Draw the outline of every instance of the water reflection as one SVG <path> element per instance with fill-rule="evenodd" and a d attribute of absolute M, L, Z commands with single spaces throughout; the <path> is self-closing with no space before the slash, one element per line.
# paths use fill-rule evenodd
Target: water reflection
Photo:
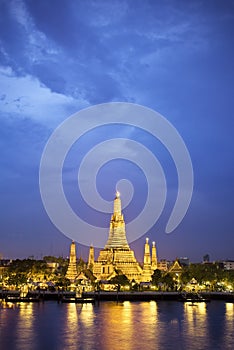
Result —
<path fill-rule="evenodd" d="M 229 302 L 227 302 L 226 305 L 226 317 L 229 322 L 230 319 L 233 323 L 234 321 L 233 317 L 234 315 L 234 304 Z"/>
<path fill-rule="evenodd" d="M 97 326 L 94 322 L 95 317 L 94 310 L 94 306 L 91 304 L 83 304 L 79 316 L 80 325 L 79 342 L 80 349 L 92 350 L 96 348 L 96 346 L 98 335 L 99 330 L 98 332 Z M 84 337 L 84 333 L 85 335 L 85 340 Z"/>
<path fill-rule="evenodd" d="M 99 320 L 102 326 L 102 338 L 99 339 L 99 344 L 102 349 L 115 349 L 120 348 L 125 349 L 128 343 L 130 346 L 128 349 L 131 350 L 130 340 L 133 335 L 133 326 L 132 309 L 132 305 L 129 301 L 117 304 L 112 303 L 110 304 L 103 304 L 100 306 L 102 310 L 103 318 Z"/>
<path fill-rule="evenodd" d="M 89 304 L 84 304 L 81 309 L 80 316 L 81 321 L 86 328 L 91 327 L 93 326 L 94 320 L 94 316 L 93 305 L 88 303 Z"/>
<path fill-rule="evenodd" d="M 155 301 L 151 301 L 148 303 L 143 303 L 139 304 L 140 308 L 139 316 L 138 325 L 140 320 L 140 328 L 139 326 L 137 332 L 138 333 L 139 332 L 139 328 L 141 333 L 141 329 L 142 325 L 144 328 L 144 332 L 148 337 L 153 338 L 155 343 L 156 343 L 159 336 L 158 330 L 159 330 L 157 326 L 158 324 L 158 306 L 156 302 Z M 142 334 L 142 338 L 144 339 L 144 334 Z"/>
<path fill-rule="evenodd" d="M 201 348 L 201 343 L 203 343 L 206 336 L 207 322 L 207 304 L 203 302 L 195 303 L 187 302 L 185 303 L 184 304 L 184 315 L 185 319 L 184 326 L 184 332 L 187 333 L 187 348 L 189 348 L 189 344 L 191 343 L 192 339 L 196 338 L 196 344 L 198 349 Z"/>
<path fill-rule="evenodd" d="M 66 306 L 66 315 L 63 333 L 64 348 L 75 349 L 77 349 L 77 336 L 79 328 L 78 317 L 78 309 L 77 304 L 72 303 L 68 303 Z"/>
<path fill-rule="evenodd" d="M 99 341 L 99 345 L 101 349 L 126 349 L 130 350 L 141 349 L 148 347 L 147 340 L 148 338 L 154 345 L 154 349 L 156 349 L 155 345 L 157 341 L 158 332 L 157 325 L 157 303 L 153 301 L 151 302 L 134 303 L 126 301 L 117 305 L 105 304 L 101 305 L 102 311 L 102 337 Z"/>
<path fill-rule="evenodd" d="M 151 301 L 148 303 L 141 303 L 141 310 L 142 322 L 152 326 L 156 325 L 158 317 L 157 313 L 158 309 L 158 306 L 156 302 L 155 301 Z"/>
<path fill-rule="evenodd" d="M 0 309 L 14 309 L 19 306 L 15 303 L 9 301 L 1 300 L 0 303 Z M 0 312 L 0 316 L 1 318 L 1 314 Z"/>
<path fill-rule="evenodd" d="M 234 304 L 232 303 L 227 302 L 226 304 L 226 308 L 225 312 L 226 318 L 225 337 L 226 348 L 228 348 L 228 344 L 232 343 L 232 348 L 234 348 L 233 331 L 234 333 Z"/>
<path fill-rule="evenodd" d="M 31 344 L 32 347 L 34 343 L 34 339 L 33 318 L 33 309 L 34 304 L 32 303 L 20 303 L 19 306 L 19 310 L 17 326 L 15 336 L 16 348 L 19 349 L 25 350 L 25 344 Z"/>
<path fill-rule="evenodd" d="M 213 350 L 234 349 L 233 337 L 234 323 L 234 303 L 217 302 L 213 301 L 207 304 L 203 303 L 182 303 L 170 301 L 165 301 L 153 302 L 126 302 L 122 303 L 110 302 L 103 302 L 98 305 L 86 304 L 82 305 L 70 303 L 58 304 L 54 302 L 29 304 L 25 303 L 15 304 L 15 308 L 0 309 L 0 349 L 18 349 L 29 350 L 53 349 L 60 350 L 64 349 L 73 350 L 77 349 L 86 350 L 117 350 L 121 349 L 134 350 L 140 349 L 154 350 L 169 349 L 196 350 L 200 349 Z"/>
<path fill-rule="evenodd" d="M 94 349 L 95 339 L 96 336 L 94 322 L 94 312 L 92 304 L 85 304 L 81 305 L 79 304 L 69 303 L 63 306 L 66 310 L 66 316 L 63 331 L 62 337 L 61 341 L 63 349 L 81 349 L 85 348 L 86 349 Z"/>

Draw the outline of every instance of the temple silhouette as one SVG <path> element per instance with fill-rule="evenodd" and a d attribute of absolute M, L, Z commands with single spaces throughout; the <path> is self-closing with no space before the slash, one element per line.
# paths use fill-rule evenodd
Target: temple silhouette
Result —
<path fill-rule="evenodd" d="M 143 267 L 141 267 L 135 256 L 134 251 L 129 246 L 126 235 L 124 216 L 122 212 L 120 195 L 117 191 L 114 201 L 114 207 L 113 214 L 110 221 L 109 236 L 105 246 L 100 252 L 97 261 L 94 260 L 94 248 L 90 247 L 88 263 L 88 267 L 93 273 L 98 280 L 108 280 L 120 273 L 124 274 L 130 281 L 134 280 L 137 282 L 146 282 L 150 281 L 154 270 L 157 268 L 157 260 L 155 243 L 153 243 L 152 252 L 152 258 L 151 260 L 150 247 L 147 237 L 144 250 L 144 260 Z"/>
<path fill-rule="evenodd" d="M 105 247 L 100 252 L 97 261 L 95 261 L 94 247 L 90 245 L 87 269 L 88 268 L 98 280 L 109 280 L 118 274 L 124 274 L 130 281 L 134 281 L 138 283 L 143 282 L 150 282 L 153 273 L 158 267 L 156 248 L 155 242 L 152 243 L 152 255 L 150 249 L 149 240 L 147 237 L 144 248 L 144 256 L 143 267 L 137 260 L 134 251 L 130 248 L 126 236 L 124 216 L 122 212 L 120 195 L 117 191 L 114 201 L 114 207 L 110 222 L 109 235 Z M 70 259 L 66 277 L 73 281 L 75 280 L 77 275 L 76 262 L 75 243 L 72 242 L 70 250 Z"/>

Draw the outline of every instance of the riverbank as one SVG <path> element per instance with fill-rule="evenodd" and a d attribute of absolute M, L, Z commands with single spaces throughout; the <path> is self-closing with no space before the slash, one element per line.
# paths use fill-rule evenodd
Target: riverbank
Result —
<path fill-rule="evenodd" d="M 157 292 L 153 291 L 135 292 L 109 292 L 102 291 L 98 292 L 91 292 L 83 293 L 83 297 L 88 298 L 93 298 L 98 301 L 152 301 L 150 300 L 156 301 L 163 300 L 180 301 L 182 300 L 181 295 L 182 297 L 182 292 Z M 214 292 L 203 292 L 198 295 L 205 300 L 220 300 L 234 302 L 234 293 Z"/>
<path fill-rule="evenodd" d="M 97 302 L 104 301 L 157 301 L 161 300 L 176 301 L 184 301 L 182 293 L 178 292 L 166 292 L 146 291 L 142 292 L 104 291 L 86 292 L 82 293 L 82 296 L 77 296 L 75 292 L 63 291 L 57 291 L 53 292 L 45 291 L 31 291 L 24 295 L 18 291 L 10 291 L 4 290 L 0 292 L 0 299 L 14 302 L 21 301 L 30 302 L 34 302 L 52 300 L 59 302 L 63 302 L 63 300 L 70 301 L 80 298 L 85 301 L 85 299 L 92 299 Z M 234 302 L 234 293 L 216 292 L 202 292 L 198 295 L 203 301 L 214 300 L 221 300 L 230 302 Z"/>

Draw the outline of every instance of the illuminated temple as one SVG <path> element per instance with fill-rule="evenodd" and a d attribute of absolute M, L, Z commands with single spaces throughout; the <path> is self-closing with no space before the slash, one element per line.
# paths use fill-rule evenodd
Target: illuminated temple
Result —
<path fill-rule="evenodd" d="M 76 258 L 76 248 L 75 243 L 73 240 L 70 247 L 70 252 L 69 263 L 68 268 L 66 274 L 66 278 L 67 278 L 72 282 L 74 282 L 77 276 Z"/>
<path fill-rule="evenodd" d="M 118 191 L 114 200 L 114 211 L 110 223 L 109 236 L 105 247 L 101 250 L 97 261 L 94 261 L 94 248 L 90 246 L 90 250 L 88 266 L 98 280 L 109 280 L 117 274 L 120 273 L 124 274 L 130 281 L 134 280 L 137 282 L 149 282 L 154 271 L 157 267 L 156 245 L 153 241 L 152 253 L 152 257 L 151 259 L 150 248 L 147 238 L 146 240 L 144 252 L 144 262 L 142 268 L 135 257 L 134 251 L 130 249 L 126 236 L 124 216 L 123 217 L 121 206 L 121 200 Z"/>

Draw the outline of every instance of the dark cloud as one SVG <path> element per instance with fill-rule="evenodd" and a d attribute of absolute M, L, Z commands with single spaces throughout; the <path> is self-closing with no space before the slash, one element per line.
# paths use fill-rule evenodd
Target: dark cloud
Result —
<path fill-rule="evenodd" d="M 129 101 L 144 104 L 159 111 L 171 121 L 182 135 L 190 151 L 195 171 L 195 186 L 193 202 L 185 222 L 176 234 L 180 235 L 182 243 L 177 243 L 172 254 L 168 249 L 168 239 L 159 233 L 160 248 L 174 257 L 179 254 L 176 249 L 194 257 L 199 256 L 200 245 L 194 241 L 197 234 L 199 242 L 206 233 L 205 250 L 209 247 L 209 242 L 214 236 L 218 243 L 212 242 L 212 249 L 216 257 L 231 253 L 227 244 L 220 250 L 222 233 L 227 242 L 232 239 L 233 180 L 234 172 L 232 159 L 233 151 L 233 110 L 234 50 L 233 45 L 234 23 L 234 1 L 175 1 L 164 2 L 132 0 L 74 1 L 51 0 L 37 1 L 0 1 L 0 64 L 3 68 L 0 73 L 4 79 L 0 80 L 1 164 L 1 192 L 8 205 L 4 215 L 10 220 L 10 215 L 19 217 L 18 208 L 33 200 L 33 219 L 43 218 L 41 228 L 59 235 L 56 229 L 50 227 L 40 201 L 38 185 L 38 171 L 41 153 L 52 127 L 79 109 L 89 105 L 112 101 Z M 21 224 L 23 233 L 25 227 L 25 235 L 29 235 L 31 225 L 22 212 L 25 222 Z M 18 204 L 14 209 L 14 198 L 16 191 Z M 183 231 L 188 231 L 193 237 L 189 240 Z M 14 236 L 14 226 L 12 222 L 9 231 Z M 154 229 L 163 232 L 162 223 Z M 4 231 L 9 223 L 5 218 Z M 7 238 L 3 240 L 7 251 Z M 105 184 L 105 179 L 100 181 L 101 185 Z M 29 200 L 31 192 L 34 197 Z"/>

